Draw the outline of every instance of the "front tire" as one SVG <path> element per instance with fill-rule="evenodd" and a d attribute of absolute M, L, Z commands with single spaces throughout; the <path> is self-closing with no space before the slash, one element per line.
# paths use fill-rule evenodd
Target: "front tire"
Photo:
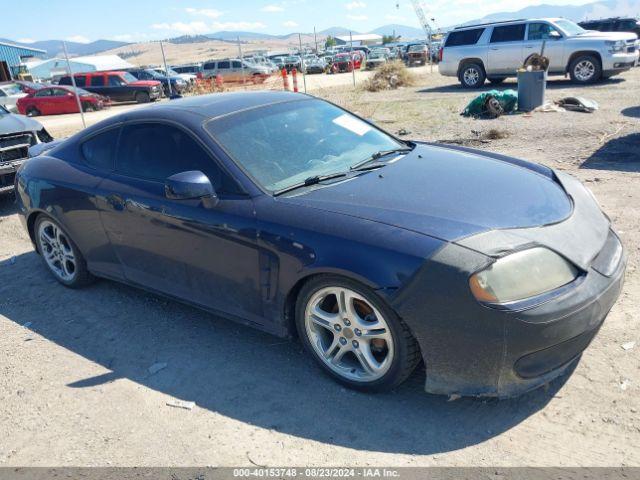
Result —
<path fill-rule="evenodd" d="M 419 347 L 408 328 L 391 308 L 370 289 L 356 282 L 339 276 L 323 275 L 309 281 L 301 290 L 296 306 L 296 324 L 299 335 L 305 348 L 328 374 L 340 383 L 350 388 L 366 391 L 387 391 L 399 385 L 408 378 L 420 360 Z"/>
<path fill-rule="evenodd" d="M 469 89 L 475 89 L 479 88 L 484 84 L 486 79 L 486 75 L 482 66 L 476 63 L 468 63 L 462 67 L 459 75 L 459 79 L 463 87 Z"/>
<path fill-rule="evenodd" d="M 29 107 L 26 111 L 26 115 L 29 117 L 33 117 L 41 115 L 41 112 L 35 107 Z"/>
<path fill-rule="evenodd" d="M 146 92 L 138 92 L 135 97 L 136 103 L 141 104 L 150 102 L 150 95 Z"/>
<path fill-rule="evenodd" d="M 599 59 L 593 55 L 580 55 L 570 62 L 569 71 L 572 82 L 580 84 L 590 84 L 602 79 L 602 67 Z"/>
<path fill-rule="evenodd" d="M 64 285 L 71 288 L 79 288 L 92 282 L 93 276 L 88 272 L 84 258 L 76 245 L 58 223 L 46 215 L 40 215 L 35 222 L 34 230 L 38 249 L 45 265 L 57 280 Z"/>

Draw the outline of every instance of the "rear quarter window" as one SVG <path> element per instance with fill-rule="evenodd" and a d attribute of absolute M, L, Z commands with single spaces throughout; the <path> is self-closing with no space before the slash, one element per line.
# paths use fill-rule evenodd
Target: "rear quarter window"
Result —
<path fill-rule="evenodd" d="M 479 28 L 477 29 L 473 29 L 457 31 L 454 31 L 450 33 L 445 44 L 445 47 L 452 47 L 457 46 L 472 45 L 476 44 L 482 35 L 485 29 L 483 28 Z"/>
<path fill-rule="evenodd" d="M 98 134 L 85 141 L 81 145 L 81 151 L 84 162 L 88 165 L 99 170 L 112 171 L 114 167 L 115 154 L 120 128 L 117 127 Z"/>

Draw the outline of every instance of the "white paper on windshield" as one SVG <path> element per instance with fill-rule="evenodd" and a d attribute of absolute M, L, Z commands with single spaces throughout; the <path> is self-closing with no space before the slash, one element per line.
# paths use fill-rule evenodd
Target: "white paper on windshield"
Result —
<path fill-rule="evenodd" d="M 347 114 L 343 114 L 333 120 L 333 124 L 334 123 L 360 136 L 362 136 L 369 132 L 371 128 L 368 124 L 352 116 Z"/>

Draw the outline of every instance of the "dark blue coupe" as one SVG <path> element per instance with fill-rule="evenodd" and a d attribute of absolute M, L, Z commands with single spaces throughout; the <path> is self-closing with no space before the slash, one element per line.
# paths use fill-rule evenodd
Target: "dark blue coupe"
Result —
<path fill-rule="evenodd" d="M 445 394 L 511 396 L 542 385 L 571 367 L 593 338 L 620 293 L 626 261 L 622 245 L 592 194 L 573 177 L 546 167 L 503 156 L 461 148 L 400 140 L 346 111 L 324 101 L 302 94 L 264 92 L 214 95 L 173 101 L 120 114 L 85 130 L 24 163 L 16 178 L 17 200 L 22 221 L 49 271 L 65 286 L 80 287 L 101 276 L 178 299 L 283 337 L 296 335 L 325 371 L 349 387 L 380 391 L 401 384 L 422 361 L 426 372 L 426 391 Z"/>

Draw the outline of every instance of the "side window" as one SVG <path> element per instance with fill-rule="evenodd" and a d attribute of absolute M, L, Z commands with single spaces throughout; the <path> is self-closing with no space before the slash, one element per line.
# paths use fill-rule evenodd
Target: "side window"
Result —
<path fill-rule="evenodd" d="M 484 28 L 480 28 L 476 29 L 472 29 L 459 31 L 455 31 L 451 32 L 447 38 L 446 42 L 445 47 L 451 47 L 469 45 L 475 45 L 478 41 L 484 32 Z"/>
<path fill-rule="evenodd" d="M 77 87 L 85 87 L 86 85 L 86 76 L 76 76 L 75 78 L 75 82 Z"/>
<path fill-rule="evenodd" d="M 222 62 L 218 62 L 218 69 L 229 69 L 230 67 L 230 62 L 228 61 L 220 61 Z"/>
<path fill-rule="evenodd" d="M 82 155 L 86 163 L 92 167 L 101 170 L 113 170 L 114 166 L 115 151 L 117 143 L 120 128 L 118 127 L 99 134 L 84 142 L 81 146 Z"/>
<path fill-rule="evenodd" d="M 51 96 L 58 97 L 66 96 L 70 92 L 67 90 L 66 90 L 58 88 L 51 90 Z"/>
<path fill-rule="evenodd" d="M 69 76 L 65 76 L 60 79 L 59 82 L 60 85 L 72 85 L 72 82 L 70 77 Z M 76 78 L 77 80 L 77 77 Z"/>
<path fill-rule="evenodd" d="M 557 32 L 557 30 L 549 24 L 545 23 L 530 23 L 527 38 L 529 41 L 542 40 L 547 40 L 551 38 L 551 32 Z"/>
<path fill-rule="evenodd" d="M 234 193 L 238 191 L 237 187 L 223 173 L 207 152 L 189 135 L 182 130 L 172 126 L 158 123 L 138 123 L 124 126 L 122 131 L 116 163 L 116 171 L 124 175 L 161 182 L 165 181 L 167 177 L 184 171 L 199 170 L 207 175 L 215 189 L 223 193 Z"/>
<path fill-rule="evenodd" d="M 524 37 L 526 24 L 517 24 L 517 25 L 495 26 L 491 36 L 490 43 L 497 43 L 508 42 L 523 41 Z"/>
<path fill-rule="evenodd" d="M 34 95 L 34 97 L 45 97 L 50 96 L 52 91 L 51 89 L 45 89 L 47 88 L 37 91 Z"/>
<path fill-rule="evenodd" d="M 120 76 L 116 75 L 109 75 L 108 78 L 108 85 L 111 86 L 121 86 L 125 83 L 123 79 Z"/>
<path fill-rule="evenodd" d="M 205 63 L 203 67 L 206 70 L 212 70 L 216 68 L 216 63 L 214 62 L 207 62 L 209 63 Z"/>
<path fill-rule="evenodd" d="M 104 82 L 104 77 L 105 76 L 101 75 L 90 76 L 90 85 L 93 87 L 100 87 L 105 85 Z"/>
<path fill-rule="evenodd" d="M 242 67 L 241 62 L 237 61 L 233 61 L 232 64 L 232 68 L 237 69 L 243 68 Z"/>

